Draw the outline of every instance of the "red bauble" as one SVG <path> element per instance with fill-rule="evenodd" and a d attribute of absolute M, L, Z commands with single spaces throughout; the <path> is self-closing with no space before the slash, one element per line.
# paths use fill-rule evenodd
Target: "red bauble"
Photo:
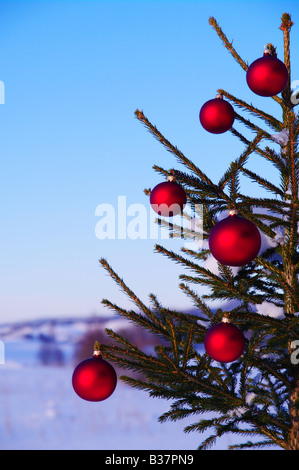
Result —
<path fill-rule="evenodd" d="M 275 56 L 264 54 L 264 56 L 254 61 L 248 68 L 246 76 L 247 84 L 252 91 L 258 95 L 266 97 L 274 96 L 283 91 L 283 90 L 287 84 L 289 75 L 285 64 Z"/>
<path fill-rule="evenodd" d="M 209 237 L 209 247 L 212 254 L 221 264 L 231 266 L 242 266 L 249 263 L 258 255 L 261 245 L 261 237 L 258 229 L 252 222 L 235 214 L 234 215 L 230 215 L 216 224 L 211 231 Z"/>
<path fill-rule="evenodd" d="M 245 339 L 243 334 L 239 328 L 230 323 L 221 322 L 221 323 L 215 325 L 208 330 L 205 337 L 204 344 L 207 354 L 213 359 L 217 361 L 226 363 L 235 361 L 243 354 L 245 347 Z"/>
<path fill-rule="evenodd" d="M 167 181 L 159 184 L 155 186 L 151 192 L 150 199 L 150 203 L 153 210 L 160 215 L 164 217 L 171 217 L 181 213 L 186 203 L 186 194 L 183 188 L 179 184 L 174 181 Z"/>
<path fill-rule="evenodd" d="M 78 364 L 73 373 L 72 379 L 72 383 L 74 390 L 79 397 L 85 400 L 95 402 L 107 399 L 115 390 L 117 379 L 116 373 L 113 367 L 99 355 L 94 355 L 93 358 L 87 359 Z"/>
<path fill-rule="evenodd" d="M 217 97 L 208 101 L 203 105 L 200 111 L 199 116 L 200 121 L 205 130 L 211 133 L 217 134 L 224 133 L 232 127 L 234 121 L 235 115 L 234 110 L 230 103 L 224 100 L 220 97 Z"/>

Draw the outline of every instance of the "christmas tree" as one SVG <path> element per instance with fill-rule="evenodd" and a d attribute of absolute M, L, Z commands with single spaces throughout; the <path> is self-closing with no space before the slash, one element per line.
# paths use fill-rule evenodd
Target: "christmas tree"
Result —
<path fill-rule="evenodd" d="M 230 165 L 219 181 L 215 182 L 163 136 L 141 111 L 135 110 L 135 116 L 166 149 L 185 167 L 185 171 L 165 169 L 155 165 L 154 170 L 178 184 L 184 189 L 188 206 L 202 208 L 203 244 L 199 249 L 182 248 L 180 255 L 157 244 L 154 250 L 181 265 L 188 272 L 181 275 L 180 288 L 194 304 L 196 311 L 192 314 L 163 307 L 154 294 L 149 294 L 149 306 L 140 300 L 104 258 L 99 262 L 137 307 L 133 310 L 127 310 L 106 299 L 102 301 L 105 306 L 137 325 L 155 334 L 160 341 L 151 354 L 147 354 L 122 336 L 110 329 L 106 333 L 114 340 L 108 344 L 95 343 L 95 348 L 106 361 L 113 362 L 128 370 L 128 374 L 121 377 L 124 382 L 148 393 L 152 396 L 166 399 L 171 403 L 168 410 L 160 417 L 161 422 L 186 418 L 189 422 L 184 431 L 210 432 L 209 437 L 200 444 L 199 449 L 209 449 L 218 438 L 228 433 L 242 438 L 242 443 L 230 446 L 231 449 L 278 447 L 287 450 L 299 450 L 299 367 L 294 348 L 299 345 L 298 232 L 298 150 L 299 119 L 294 110 L 298 100 L 291 86 L 290 61 L 290 31 L 293 24 L 288 13 L 282 15 L 280 28 L 283 32 L 284 60 L 279 62 L 273 44 L 267 44 L 263 57 L 249 66 L 239 55 L 214 18 L 208 20 L 221 39 L 225 47 L 246 73 L 247 83 L 254 93 L 276 102 L 280 113 L 279 119 L 221 89 L 217 90 L 218 96 L 202 108 L 200 118 L 202 126 L 209 132 L 219 133 L 228 131 L 244 144 L 244 151 Z M 266 159 L 281 178 L 279 186 L 245 166 L 252 156 Z M 196 227 L 191 223 L 189 229 L 174 223 L 172 218 L 165 219 L 160 211 L 159 223 L 167 225 L 173 236 L 189 238 L 196 237 Z M 254 197 L 243 194 L 240 187 L 240 177 L 244 175 L 268 193 L 269 197 Z M 223 302 L 223 308 L 212 309 L 210 303 L 215 300 Z M 221 103 L 228 108 L 220 112 L 225 121 L 217 122 Z M 130 377 L 130 371 L 142 372 L 142 379 Z M 224 308 L 227 301 L 235 301 L 235 307 L 228 309 Z M 202 296 L 198 291 L 201 285 L 210 290 Z M 216 271 L 206 262 L 212 259 L 216 262 Z M 277 311 L 277 315 L 267 314 L 267 308 Z M 225 356 L 235 346 L 235 356 Z M 244 135 L 243 127 L 250 134 L 250 138 Z M 220 340 L 215 327 L 220 328 Z M 223 339 L 225 346 L 218 345 Z"/>

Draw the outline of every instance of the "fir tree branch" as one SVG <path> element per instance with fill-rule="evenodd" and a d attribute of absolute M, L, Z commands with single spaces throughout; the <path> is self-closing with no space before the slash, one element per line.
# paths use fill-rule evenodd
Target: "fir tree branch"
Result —
<path fill-rule="evenodd" d="M 299 310 L 299 300 L 298 295 L 295 289 L 287 282 L 286 281 L 283 276 L 283 273 L 279 270 L 271 263 L 259 256 L 258 255 L 255 259 L 256 262 L 260 264 L 267 269 L 268 269 L 272 272 L 273 276 L 278 282 L 282 287 L 284 290 L 288 295 L 292 301 L 296 312 Z"/>
<path fill-rule="evenodd" d="M 175 224 L 169 221 L 169 219 L 156 218 L 154 222 L 159 224 L 158 225 L 161 227 L 163 227 L 169 230 L 169 237 L 172 238 L 190 239 L 194 239 L 194 232 L 186 228 L 181 225 Z"/>
<path fill-rule="evenodd" d="M 213 446 L 215 444 L 218 437 L 218 435 L 216 434 L 214 434 L 205 439 L 198 448 L 198 450 L 207 450 Z M 190 430 L 192 430 L 191 428 Z M 194 429 L 195 431 L 195 428 Z"/>
<path fill-rule="evenodd" d="M 195 333 L 202 336 L 202 333 L 206 334 L 206 328 L 198 324 L 198 320 L 202 320 L 207 321 L 207 320 L 199 315 L 195 315 L 193 314 L 175 311 L 168 308 L 163 308 L 162 310 L 166 317 L 170 317 L 181 322 L 179 326 L 177 326 L 177 334 L 179 333 L 179 329 L 184 332 L 189 332 L 192 327 Z M 185 344 L 182 341 L 181 345 Z"/>
<path fill-rule="evenodd" d="M 204 294 L 202 297 L 205 299 L 215 300 L 218 299 L 223 301 L 228 300 L 235 300 L 237 295 L 239 302 L 263 303 L 264 298 L 262 294 L 254 294 L 253 292 L 249 292 L 244 289 L 237 289 L 229 289 L 228 290 L 226 286 L 222 287 L 220 283 L 212 285 L 210 282 L 211 294 Z M 201 283 L 205 284 L 209 287 L 209 283 L 207 281 L 196 278 L 192 278 L 181 274 L 180 278 L 191 283 L 195 283 L 196 284 Z"/>
<path fill-rule="evenodd" d="M 194 304 L 200 311 L 205 313 L 208 318 L 200 317 L 197 318 L 204 321 L 208 321 L 208 319 L 212 319 L 214 315 L 210 308 L 207 305 L 200 297 L 185 284 L 181 283 L 179 286 L 187 295 L 193 299 L 194 303 Z"/>
<path fill-rule="evenodd" d="M 151 396 L 176 400 L 170 411 L 160 417 L 161 421 L 168 419 L 175 420 L 195 414 L 217 413 L 217 417 L 187 426 L 186 431 L 213 429 L 213 434 L 203 442 L 201 448 L 208 448 L 219 437 L 227 433 L 265 437 L 263 441 L 242 443 L 238 448 L 257 447 L 276 444 L 282 448 L 288 448 L 295 414 L 294 407 L 296 378 L 291 369 L 288 347 L 289 341 L 299 336 L 298 329 L 299 318 L 294 317 L 294 312 L 299 310 L 299 291 L 297 277 L 299 266 L 297 222 L 298 218 L 299 155 L 296 148 L 299 130 L 299 117 L 294 115 L 290 102 L 290 84 L 282 93 L 282 99 L 274 95 L 274 100 L 282 106 L 283 122 L 223 90 L 217 90 L 239 108 L 259 119 L 278 132 L 284 129 L 289 130 L 289 139 L 280 156 L 269 147 L 261 148 L 262 139 L 274 140 L 269 132 L 235 112 L 236 120 L 257 134 L 251 142 L 233 127 L 230 131 L 246 145 L 245 150 L 231 165 L 217 185 L 179 150 L 169 142 L 145 116 L 142 111 L 135 110 L 136 118 L 144 124 L 151 134 L 189 170 L 191 174 L 173 170 L 176 178 L 184 186 L 189 202 L 202 204 L 205 231 L 202 237 L 206 240 L 218 213 L 235 205 L 241 214 L 254 222 L 261 231 L 272 239 L 277 235 L 273 229 L 280 226 L 286 228 L 284 243 L 266 251 L 252 263 L 242 267 L 235 277 L 229 267 L 218 264 L 219 277 L 199 264 L 210 252 L 206 249 L 200 253 L 190 250 L 181 250 L 193 258 L 193 262 L 158 245 L 154 249 L 193 272 L 195 276 L 180 275 L 180 279 L 210 287 L 212 294 L 200 297 L 183 282 L 179 286 L 199 310 L 199 315 L 192 315 L 163 308 L 154 295 L 150 294 L 151 308 L 146 306 L 102 258 L 101 263 L 118 285 L 139 309 L 140 313 L 123 309 L 105 299 L 102 304 L 167 341 L 165 345 L 156 346 L 154 355 L 146 354 L 120 335 L 110 330 L 106 330 L 116 343 L 111 345 L 98 345 L 104 355 L 125 368 L 142 372 L 147 379 L 143 380 L 122 376 L 125 382 L 139 389 L 148 391 Z M 229 365 L 215 363 L 206 353 L 198 354 L 195 345 L 203 345 L 207 328 L 220 320 L 225 313 L 221 308 L 214 313 L 202 299 L 217 299 L 238 299 L 241 306 L 230 310 L 230 316 L 241 329 L 250 333 L 242 359 Z M 267 179 L 243 167 L 253 151 L 265 158 L 278 169 L 281 180 L 281 189 Z M 279 196 L 282 200 L 266 198 L 251 198 L 240 193 L 239 178 L 242 173 L 265 189 Z M 271 301 L 278 306 L 285 306 L 288 301 L 292 306 L 284 309 L 291 314 L 282 320 L 253 313 L 250 304 L 260 304 L 265 300 Z M 246 72 L 249 67 L 235 50 L 214 18 L 210 18 L 210 23 L 234 58 Z M 281 28 L 284 32 L 285 60 L 290 71 L 289 40 L 290 16 L 284 13 Z M 181 234 L 181 227 L 172 222 L 169 227 L 174 236 Z M 293 399 L 292 418 L 286 405 L 291 391 Z M 270 214 L 252 213 L 253 206 L 269 210 Z M 168 176 L 170 171 L 154 165 L 154 170 Z M 250 392 L 255 393 L 254 401 L 248 406 L 247 396 Z M 183 236 L 194 236 L 194 231 L 187 229 Z M 269 262 L 274 252 L 282 257 Z M 257 370 L 262 378 L 252 377 Z M 243 428 L 250 423 L 251 429 Z"/>
<path fill-rule="evenodd" d="M 105 268 L 113 279 L 135 304 L 146 314 L 152 317 L 152 313 L 149 308 L 145 306 L 132 290 L 124 283 L 123 279 L 121 279 L 111 267 L 108 263 L 106 259 L 103 258 L 99 260 L 100 264 Z"/>
<path fill-rule="evenodd" d="M 215 187 L 216 192 L 218 188 L 213 183 L 199 168 L 180 151 L 168 141 L 148 119 L 144 116 L 143 111 L 136 110 L 135 114 L 138 120 L 142 122 L 155 138 L 163 144 L 165 148 L 176 156 L 179 162 L 183 164 L 196 174 L 205 182 L 212 188 Z"/>
<path fill-rule="evenodd" d="M 248 142 L 247 147 L 240 157 L 235 160 L 235 161 L 231 163 L 230 167 L 224 175 L 220 180 L 218 184 L 219 188 L 223 190 L 225 185 L 230 181 L 234 174 L 239 170 L 243 168 L 243 166 L 246 162 L 247 161 L 250 154 L 255 151 L 257 145 L 261 140 L 263 136 L 263 135 L 260 131 L 252 142 Z M 235 193 L 235 198 L 231 197 L 232 200 L 235 200 L 237 196 Z"/>
<path fill-rule="evenodd" d="M 155 309 L 160 313 L 163 307 L 162 306 L 158 300 L 156 295 L 152 293 L 148 295 L 150 296 L 149 297 L 153 304 Z"/>
<path fill-rule="evenodd" d="M 123 375 L 124 376 L 120 376 L 120 379 L 125 383 L 129 385 L 134 388 L 136 388 L 143 391 L 148 391 L 150 396 L 156 396 L 161 397 L 165 396 L 165 386 L 164 388 L 159 386 L 151 381 L 152 382 L 148 382 L 137 379 Z M 170 398 L 172 398 L 171 395 Z"/>
<path fill-rule="evenodd" d="M 182 252 L 187 254 L 194 258 L 194 259 L 198 261 L 205 260 L 208 255 L 209 255 L 210 251 L 209 249 L 203 249 L 200 251 L 195 251 L 189 248 L 182 247 L 181 250 Z"/>
<path fill-rule="evenodd" d="M 257 449 L 259 448 L 264 449 L 265 447 L 276 446 L 277 444 L 278 443 L 271 441 L 273 440 L 264 440 L 262 441 L 256 442 L 248 441 L 245 443 L 237 444 L 233 445 L 229 445 L 229 450 L 234 450 L 253 449 Z"/>
<path fill-rule="evenodd" d="M 264 150 L 258 147 L 255 147 L 255 152 L 259 154 L 275 165 L 275 166 L 282 174 L 287 172 L 286 171 L 286 166 L 282 159 L 276 154 L 274 150 L 267 147 Z M 232 127 L 230 130 L 231 133 L 237 137 L 244 143 L 247 145 L 251 142 L 250 141 L 242 135 L 242 134 Z"/>
<path fill-rule="evenodd" d="M 129 319 L 129 320 L 150 331 L 155 331 L 156 334 L 165 336 L 165 327 L 162 322 L 159 321 L 157 317 L 153 316 L 153 320 L 151 322 L 148 318 L 133 311 L 128 311 L 120 307 L 106 299 L 102 299 L 102 304 L 112 310 Z"/>
<path fill-rule="evenodd" d="M 235 119 L 236 119 L 243 124 L 252 131 L 254 131 L 263 135 L 263 137 L 268 139 L 272 141 L 273 143 L 273 140 L 270 134 L 265 130 L 253 123 L 248 119 L 244 118 L 243 116 L 239 114 L 235 111 Z"/>
<path fill-rule="evenodd" d="M 286 450 L 286 444 L 284 440 L 279 438 L 275 433 L 270 430 L 264 425 L 259 425 L 256 423 L 257 428 L 260 430 L 261 434 L 263 434 L 265 435 L 276 444 L 282 448 L 285 448 Z M 254 421 L 253 422 L 254 424 Z"/>
<path fill-rule="evenodd" d="M 284 41 L 284 62 L 287 68 L 289 76 L 288 75 L 288 80 L 287 84 L 282 93 L 283 100 L 286 106 L 291 107 L 293 106 L 290 101 L 291 89 L 291 75 L 290 52 L 290 30 L 294 23 L 291 21 L 291 17 L 288 13 L 284 13 L 281 18 L 282 23 L 279 29 L 283 31 Z"/>
<path fill-rule="evenodd" d="M 212 392 L 215 400 L 217 399 L 217 396 L 221 398 L 225 397 L 227 399 L 234 400 L 239 403 L 241 403 L 240 399 L 234 394 L 223 386 L 217 386 L 206 381 L 199 379 L 198 377 L 188 373 L 181 369 L 179 371 L 179 375 L 190 383 L 194 383 L 194 385 L 198 385 L 199 389 L 206 393 Z"/>
<path fill-rule="evenodd" d="M 298 174 L 297 161 L 294 150 L 295 146 L 293 125 L 290 125 L 289 132 L 289 157 L 288 162 L 290 167 L 289 184 L 291 192 L 291 201 L 290 214 L 288 218 L 289 222 L 289 227 L 287 233 L 289 243 L 285 248 L 285 253 L 283 254 L 284 264 L 290 273 L 289 265 L 291 259 L 293 266 L 296 262 L 296 252 L 298 245 L 298 241 L 299 237 L 298 232 L 298 218 L 299 208 L 298 193 L 299 179 Z M 293 279 L 290 282 L 294 284 L 298 281 Z"/>
<path fill-rule="evenodd" d="M 189 355 L 192 344 L 193 338 L 194 325 L 191 325 L 184 345 L 182 359 L 182 368 L 185 369 L 187 364 L 188 359 L 189 361 Z"/>
<path fill-rule="evenodd" d="M 213 26 L 218 35 L 222 40 L 224 47 L 226 47 L 246 73 L 249 67 L 248 64 L 244 61 L 232 46 L 233 42 L 230 43 L 220 27 L 214 17 L 209 17 L 209 24 Z M 290 20 L 290 15 L 285 13 L 282 17 L 282 23 L 281 28 L 284 32 L 284 38 L 285 38 L 284 42 L 285 62 L 288 69 L 290 72 L 290 66 L 289 43 L 289 33 L 290 27 L 294 24 Z M 277 96 L 273 96 L 271 97 L 281 105 L 284 105 L 283 100 Z"/>
<path fill-rule="evenodd" d="M 218 89 L 217 92 L 220 94 L 225 96 L 226 98 L 235 103 L 235 105 L 242 109 L 247 111 L 251 114 L 261 119 L 265 122 L 271 127 L 278 132 L 284 129 L 284 124 L 269 114 L 260 109 L 256 108 L 251 104 L 246 103 L 245 101 L 238 98 L 229 93 L 222 89 Z"/>
<path fill-rule="evenodd" d="M 240 214 L 240 215 L 245 217 L 255 224 L 263 233 L 267 234 L 270 238 L 275 238 L 276 234 L 272 229 L 271 227 L 262 222 L 261 218 L 259 218 L 256 214 L 249 211 L 249 210 L 245 208 L 248 207 L 254 206 L 254 204 L 252 204 L 252 198 L 249 197 L 243 198 L 243 204 L 239 203 L 237 207 Z M 277 219 L 278 223 L 281 225 L 281 221 Z M 264 213 L 263 216 L 266 219 L 267 219 L 267 215 L 264 216 Z M 248 206 L 245 205 L 244 203 L 245 201 Z"/>
<path fill-rule="evenodd" d="M 244 360 L 252 367 L 262 371 L 266 371 L 269 375 L 270 374 L 275 378 L 280 381 L 280 383 L 287 387 L 289 390 L 291 387 L 291 383 L 288 379 L 285 373 L 280 372 L 277 368 L 277 363 L 272 363 L 268 360 L 261 359 L 256 356 L 256 354 L 253 354 L 254 348 L 255 350 L 257 346 L 257 342 L 252 346 L 251 341 L 249 344 L 252 352 L 251 358 L 249 352 L 244 356 Z"/>
<path fill-rule="evenodd" d="M 275 185 L 259 175 L 258 175 L 252 171 L 241 166 L 240 170 L 241 172 L 250 177 L 250 179 L 251 179 L 256 182 L 260 185 L 265 189 L 274 193 L 282 197 L 284 197 L 284 192 L 279 188 Z"/>
<path fill-rule="evenodd" d="M 152 370 L 152 372 L 160 374 L 167 374 L 169 371 L 169 367 L 159 361 L 155 361 L 155 357 L 149 358 L 145 361 L 136 354 L 132 353 L 130 349 L 127 350 L 123 348 L 118 347 L 114 345 L 109 345 L 109 346 L 101 344 L 100 350 L 103 357 L 114 362 L 122 368 L 136 371 L 137 372 L 143 372 L 145 368 L 149 374 Z M 136 361 L 130 360 L 129 361 L 128 356 L 132 356 L 136 358 Z"/>
<path fill-rule="evenodd" d="M 168 315 L 166 325 L 167 325 L 169 333 L 169 338 L 171 343 L 175 364 L 174 362 L 174 367 L 176 370 L 179 365 L 179 355 L 178 346 L 177 335 L 175 329 L 175 327 Z M 161 345 L 161 354 L 165 355 L 164 350 L 164 349 Z M 166 359 L 170 360 L 168 357 Z"/>
<path fill-rule="evenodd" d="M 230 315 L 235 322 L 235 323 L 248 325 L 249 330 L 252 325 L 258 326 L 259 330 L 264 331 L 261 327 L 263 326 L 266 328 L 275 328 L 280 329 L 284 331 L 286 327 L 285 323 L 282 320 L 274 318 L 270 316 L 259 314 L 242 308 L 239 306 L 237 306 L 235 315 L 233 310 L 231 310 Z M 251 339 L 249 345 L 252 350 L 251 353 L 255 349 L 257 344 Z M 257 341 L 260 341 L 260 337 L 259 335 Z"/>
<path fill-rule="evenodd" d="M 208 183 L 197 176 L 176 170 L 172 170 L 175 177 L 177 181 L 183 185 L 188 199 L 192 202 L 194 198 L 193 196 L 198 194 L 203 195 L 207 202 L 208 198 L 212 199 L 211 203 L 215 203 L 216 197 L 218 200 L 222 199 L 228 203 L 230 203 L 230 199 L 217 185 Z M 169 171 L 168 171 L 154 164 L 153 169 L 162 175 L 165 176 L 169 175 Z"/>
<path fill-rule="evenodd" d="M 177 157 L 179 161 L 187 166 L 194 172 L 199 175 L 202 179 L 208 183 L 208 184 L 213 185 L 212 181 L 192 162 L 180 151 L 167 140 L 158 130 L 145 116 L 143 112 L 137 109 L 135 112 L 135 115 L 138 120 L 142 122 L 149 131 L 157 140 L 161 142 L 164 147 L 170 152 L 174 154 Z"/>
<path fill-rule="evenodd" d="M 286 226 L 287 222 L 284 218 L 288 215 L 289 208 L 289 204 L 284 201 L 276 199 L 270 198 L 255 198 L 238 193 L 238 198 L 241 199 L 240 206 L 251 207 L 264 208 L 269 209 L 270 213 L 254 213 L 255 217 L 262 219 L 267 220 L 272 222 L 271 226 Z M 270 214 L 277 212 L 282 217 L 277 217 Z M 269 233 L 272 233 L 272 236 L 275 236 L 274 232 L 270 231 Z M 265 227 L 263 224 L 263 230 Z"/>
<path fill-rule="evenodd" d="M 295 145 L 294 132 L 293 125 L 291 125 L 289 131 L 289 145 L 290 149 L 289 156 L 290 154 L 289 160 L 291 168 L 290 177 L 291 175 L 291 180 L 292 200 L 293 205 L 299 204 L 298 203 L 298 168 L 296 167 L 297 159 L 295 156 Z"/>
<path fill-rule="evenodd" d="M 160 365 L 160 362 L 151 355 L 146 354 L 136 346 L 134 345 L 120 334 L 115 332 L 111 328 L 106 328 L 105 331 L 109 337 L 113 338 L 116 342 L 122 344 L 121 348 L 114 344 L 111 348 L 110 345 L 106 346 L 106 350 L 108 350 L 122 354 L 126 356 L 131 356 L 138 359 L 142 361 L 149 361 L 155 363 L 156 365 Z M 101 345 L 101 346 L 105 352 L 105 346 Z"/>
<path fill-rule="evenodd" d="M 114 362 L 122 368 L 136 371 L 137 372 L 142 372 L 145 368 L 148 372 L 152 371 L 155 373 L 164 374 L 169 372 L 169 367 L 157 360 L 152 356 L 147 356 L 143 355 L 141 351 L 136 350 L 133 345 L 127 349 L 119 347 L 115 345 L 105 345 L 101 344 L 99 348 L 103 357 Z M 132 356 L 135 360 L 128 359 Z"/>
<path fill-rule="evenodd" d="M 184 419 L 190 415 L 199 412 L 200 414 L 200 410 L 191 408 L 182 408 L 181 404 L 177 405 L 177 403 L 173 404 L 175 405 L 172 405 L 170 410 L 164 413 L 159 417 L 159 421 L 162 423 L 168 421 L 176 421 L 180 419 Z"/>
<path fill-rule="evenodd" d="M 178 354 L 177 350 L 176 339 L 174 335 L 172 335 L 171 341 L 173 338 L 172 345 L 172 349 L 174 353 L 174 361 L 166 354 L 165 349 L 164 347 L 160 345 L 156 346 L 156 350 L 159 354 L 161 356 L 168 362 L 168 367 L 170 363 L 171 369 L 170 369 L 173 373 L 173 371 L 178 372 L 178 366 L 179 368 L 178 359 Z"/>
<path fill-rule="evenodd" d="M 184 265 L 185 267 L 190 269 L 198 273 L 203 274 L 208 277 L 212 280 L 217 281 L 219 280 L 218 276 L 214 274 L 210 271 L 206 269 L 201 267 L 198 265 L 179 255 L 167 249 L 160 245 L 156 244 L 155 247 L 155 252 L 160 253 L 163 255 L 167 256 L 171 259 L 172 259 L 176 262 Z"/>
<path fill-rule="evenodd" d="M 230 43 L 220 27 L 214 17 L 210 17 L 209 19 L 209 23 L 214 29 L 218 35 L 222 40 L 224 45 L 229 51 L 231 54 L 243 69 L 245 71 L 249 70 L 248 69 L 248 65 L 240 56 L 236 51 L 233 46 L 232 47 L 233 42 Z"/>

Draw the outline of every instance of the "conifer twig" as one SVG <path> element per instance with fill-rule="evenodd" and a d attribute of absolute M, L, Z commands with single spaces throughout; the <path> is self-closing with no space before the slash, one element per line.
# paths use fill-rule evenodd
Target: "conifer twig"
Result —
<path fill-rule="evenodd" d="M 290 364 L 290 341 L 299 338 L 299 318 L 294 312 L 299 312 L 298 259 L 299 168 L 297 146 L 299 127 L 299 117 L 294 114 L 290 101 L 290 86 L 289 82 L 282 94 L 283 99 L 277 96 L 272 97 L 283 109 L 282 121 L 223 90 L 217 90 L 240 109 L 260 119 L 275 131 L 288 130 L 288 141 L 278 140 L 266 130 L 235 112 L 236 120 L 256 135 L 251 141 L 238 130 L 233 127 L 229 130 L 245 145 L 245 150 L 234 160 L 217 185 L 176 147 L 170 143 L 144 115 L 143 111 L 135 110 L 135 116 L 147 129 L 190 173 L 172 170 L 177 180 L 184 187 L 189 203 L 201 204 L 204 228 L 203 239 L 208 240 L 210 231 L 217 222 L 218 213 L 234 206 L 241 216 L 248 218 L 266 235 L 273 240 L 278 234 L 274 229 L 281 226 L 284 230 L 283 242 L 277 237 L 277 246 L 269 247 L 247 265 L 240 266 L 236 275 L 231 267 L 217 263 L 217 271 L 203 267 L 200 263 L 211 254 L 209 249 L 195 251 L 187 248 L 181 249 L 191 260 L 155 244 L 155 251 L 161 253 L 190 271 L 193 275 L 180 274 L 180 288 L 194 303 L 197 312 L 191 314 L 162 307 L 154 294 L 150 294 L 150 307 L 144 304 L 114 271 L 103 258 L 100 262 L 117 284 L 141 311 L 125 310 L 104 298 L 103 304 L 134 323 L 150 331 L 164 341 L 153 348 L 152 354 L 147 354 L 124 338 L 111 330 L 105 330 L 116 343 L 95 345 L 109 358 L 125 368 L 142 372 L 146 378 L 141 380 L 125 376 L 121 378 L 132 386 L 148 392 L 151 396 L 174 400 L 170 410 L 160 417 L 160 421 L 180 419 L 194 414 L 213 413 L 212 419 L 203 419 L 186 427 L 185 432 L 196 430 L 200 432 L 213 428 L 211 435 L 205 439 L 200 448 L 205 449 L 226 433 L 264 437 L 264 441 L 252 442 L 248 441 L 232 448 L 252 448 L 276 444 L 285 449 L 299 450 L 299 420 L 298 415 L 299 379 L 298 370 Z M 241 360 L 226 365 L 215 361 L 203 349 L 207 330 L 221 321 L 226 314 L 245 333 L 249 333 Z M 253 152 L 269 160 L 279 172 L 281 183 L 280 188 L 268 179 L 244 167 Z M 240 191 L 239 178 L 244 175 L 280 199 L 244 196 Z M 209 21 L 231 54 L 246 73 L 248 66 L 228 40 L 215 19 L 211 17 Z M 290 15 L 283 14 L 281 28 L 284 34 L 284 59 L 290 73 L 289 31 L 292 25 Z M 270 311 L 263 315 L 257 306 L 267 302 L 284 309 L 284 318 L 276 317 Z M 205 299 L 226 301 L 238 299 L 238 306 L 231 308 L 227 306 L 213 310 L 205 303 Z M 261 145 L 263 139 L 281 143 L 281 154 Z M 188 283 L 209 287 L 211 293 L 201 295 L 190 289 Z M 179 234 L 180 226 L 166 221 L 174 236 Z M 155 165 L 154 170 L 165 176 L 170 172 Z M 195 233 L 187 228 L 183 235 L 187 238 Z M 184 216 L 189 220 L 187 210 Z M 254 207 L 261 209 L 253 212 Z"/>
<path fill-rule="evenodd" d="M 218 35 L 222 40 L 225 47 L 229 50 L 231 54 L 243 69 L 245 71 L 249 70 L 248 69 L 248 65 L 240 56 L 236 51 L 233 46 L 233 41 L 229 42 L 226 36 L 223 32 L 219 25 L 214 17 L 210 17 L 209 19 L 209 23 L 215 30 Z"/>
<path fill-rule="evenodd" d="M 136 110 L 135 115 L 139 121 L 141 121 L 157 140 L 161 142 L 165 148 L 176 156 L 180 162 L 184 164 L 192 171 L 196 174 L 204 181 L 212 187 L 214 186 L 212 181 L 190 160 L 176 147 L 171 144 L 158 130 L 144 115 L 143 111 Z"/>
<path fill-rule="evenodd" d="M 136 295 L 125 283 L 116 273 L 111 267 L 107 261 L 106 259 L 102 258 L 99 260 L 101 265 L 108 271 L 110 275 L 115 281 L 122 289 L 131 299 L 143 312 L 148 314 L 151 315 L 151 311 L 150 310 Z"/>
<path fill-rule="evenodd" d="M 292 103 L 290 102 L 291 88 L 291 75 L 290 52 L 290 30 L 294 23 L 291 21 L 291 17 L 289 13 L 284 13 L 281 18 L 282 23 L 279 29 L 283 31 L 284 43 L 284 62 L 288 71 L 289 77 L 288 75 L 288 80 L 287 84 L 282 93 L 283 98 L 284 102 L 287 106 L 292 107 Z"/>
<path fill-rule="evenodd" d="M 236 97 L 222 89 L 217 89 L 218 93 L 224 95 L 226 98 L 235 103 L 235 105 L 247 111 L 253 115 L 263 120 L 276 131 L 280 131 L 284 129 L 284 124 L 269 114 L 258 108 Z"/>
<path fill-rule="evenodd" d="M 231 179 L 234 172 L 234 177 L 237 171 L 241 169 L 246 162 L 250 154 L 256 151 L 258 143 L 262 140 L 263 136 L 263 132 L 259 131 L 253 141 L 250 142 L 248 141 L 247 147 L 241 155 L 236 160 L 232 162 L 230 167 L 220 180 L 218 184 L 218 187 L 223 190 L 225 186 Z"/>

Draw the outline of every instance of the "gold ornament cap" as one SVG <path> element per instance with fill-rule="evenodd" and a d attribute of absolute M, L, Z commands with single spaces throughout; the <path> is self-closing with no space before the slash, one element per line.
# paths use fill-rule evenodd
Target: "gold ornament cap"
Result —
<path fill-rule="evenodd" d="M 229 214 L 230 216 L 234 215 L 238 215 L 238 210 L 234 208 L 235 209 L 231 209 L 229 210 Z"/>

